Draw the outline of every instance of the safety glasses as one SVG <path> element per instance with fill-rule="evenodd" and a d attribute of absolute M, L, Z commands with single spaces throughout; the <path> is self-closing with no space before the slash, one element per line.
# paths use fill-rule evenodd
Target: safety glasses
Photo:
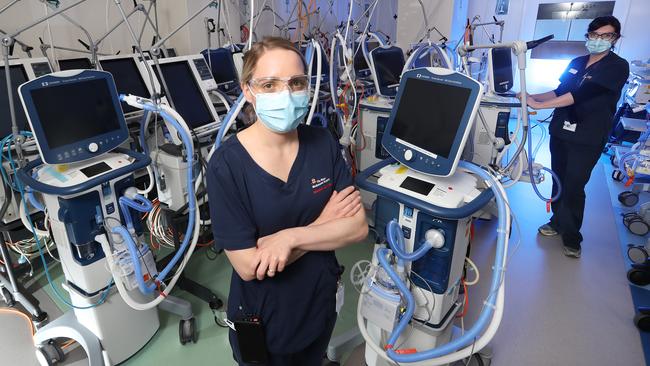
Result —
<path fill-rule="evenodd" d="M 267 77 L 252 79 L 248 83 L 255 93 L 275 93 L 286 89 L 292 92 L 297 92 L 306 91 L 309 87 L 310 83 L 308 75 L 297 75 L 287 78 Z"/>
<path fill-rule="evenodd" d="M 600 39 L 602 39 L 607 41 L 611 41 L 615 40 L 618 36 L 618 34 L 614 32 L 602 33 L 598 33 L 594 31 L 585 34 L 585 38 L 593 40 Z"/>

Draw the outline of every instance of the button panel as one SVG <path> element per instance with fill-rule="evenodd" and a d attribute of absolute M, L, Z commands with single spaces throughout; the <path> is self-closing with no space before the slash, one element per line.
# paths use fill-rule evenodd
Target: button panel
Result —
<path fill-rule="evenodd" d="M 385 146 L 386 150 L 390 152 L 390 154 L 403 162 L 410 162 L 409 167 L 415 168 L 417 170 L 427 172 L 442 169 L 446 166 L 446 159 L 441 159 L 442 163 L 437 159 L 413 149 L 407 147 L 394 140 L 389 140 Z"/>
<path fill-rule="evenodd" d="M 96 140 L 83 145 L 79 144 L 72 146 L 64 150 L 62 149 L 56 150 L 56 154 L 55 159 L 57 163 L 62 163 L 79 161 L 87 159 L 109 151 L 118 146 L 125 139 L 123 135 L 117 134 L 100 140 Z"/>
<path fill-rule="evenodd" d="M 412 232 L 411 228 L 410 228 L 406 226 L 402 226 L 402 229 L 404 236 L 405 239 L 409 239 L 411 238 L 411 234 Z"/>
<path fill-rule="evenodd" d="M 412 161 L 414 157 L 413 151 L 409 149 L 407 149 L 404 153 L 404 157 L 406 161 Z"/>
<path fill-rule="evenodd" d="M 209 80 L 213 79 L 212 74 L 204 58 L 198 58 L 193 60 L 195 66 L 201 78 L 201 80 Z"/>

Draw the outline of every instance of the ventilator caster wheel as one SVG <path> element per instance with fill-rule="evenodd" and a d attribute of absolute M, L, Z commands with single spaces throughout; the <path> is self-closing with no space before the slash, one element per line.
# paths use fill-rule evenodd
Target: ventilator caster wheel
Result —
<path fill-rule="evenodd" d="M 61 347 L 52 341 L 48 343 L 40 346 L 36 351 L 36 357 L 41 366 L 51 366 L 63 361 L 65 357 L 65 355 Z"/>
<path fill-rule="evenodd" d="M 323 361 L 322 366 L 340 366 L 340 363 L 338 362 L 332 361 L 328 359 L 325 357 Z"/>
<path fill-rule="evenodd" d="M 618 182 L 622 182 L 625 177 L 623 173 L 620 170 L 616 169 L 612 172 L 611 178 L 612 177 L 613 180 Z"/>
<path fill-rule="evenodd" d="M 469 357 L 455 362 L 450 365 L 452 366 L 489 366 L 490 364 L 490 360 L 491 359 L 483 357 L 481 354 L 477 353 L 473 354 Z"/>
<path fill-rule="evenodd" d="M 627 276 L 629 281 L 633 284 L 640 286 L 645 286 L 650 284 L 650 273 L 646 270 L 635 268 L 633 268 L 628 271 Z"/>
<path fill-rule="evenodd" d="M 42 323 L 47 320 L 49 316 L 46 312 L 42 311 L 35 316 L 32 316 L 32 320 L 38 328 L 40 323 Z"/>
<path fill-rule="evenodd" d="M 16 302 L 12 294 L 7 288 L 3 287 L 1 289 L 1 295 L 5 303 L 8 307 L 14 307 Z"/>
<path fill-rule="evenodd" d="M 635 316 L 634 321 L 635 324 L 640 331 L 646 332 L 650 332 L 650 314 L 641 313 L 637 313 Z"/>
<path fill-rule="evenodd" d="M 196 327 L 196 322 L 194 317 L 187 320 L 181 320 L 179 323 L 179 337 L 181 345 L 184 345 L 189 342 L 196 343 L 198 339 L 198 335 Z"/>
<path fill-rule="evenodd" d="M 631 191 L 623 191 L 625 192 L 621 192 L 618 196 L 618 200 L 625 206 L 629 207 L 633 206 L 637 204 L 639 200 L 639 194 Z"/>

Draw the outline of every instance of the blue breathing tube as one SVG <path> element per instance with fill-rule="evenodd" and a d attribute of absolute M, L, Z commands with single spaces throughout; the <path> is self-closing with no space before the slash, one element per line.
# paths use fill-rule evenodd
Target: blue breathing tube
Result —
<path fill-rule="evenodd" d="M 504 199 L 495 187 L 498 183 L 492 176 L 478 166 L 461 160 L 459 166 L 479 176 L 484 180 L 490 182 L 489 187 L 494 193 L 498 209 L 498 215 L 497 242 L 495 259 L 489 294 L 486 300 L 483 309 L 474 325 L 461 336 L 439 347 L 410 354 L 399 354 L 394 348 L 400 336 L 411 321 L 415 308 L 415 300 L 408 287 L 395 271 L 386 258 L 390 249 L 384 248 L 378 250 L 377 255 L 379 263 L 394 282 L 407 303 L 407 309 L 388 339 L 386 348 L 388 357 L 397 363 L 404 363 L 424 361 L 450 354 L 475 342 L 488 326 L 495 310 L 497 295 L 504 274 L 504 270 L 502 262 L 505 255 L 507 235 L 509 230 L 506 220 L 507 207 Z M 388 224 L 387 238 L 395 256 L 406 261 L 409 256 L 400 249 L 395 252 L 394 248 L 399 248 L 400 243 L 396 242 L 395 225 Z"/>
<path fill-rule="evenodd" d="M 164 269 L 160 271 L 156 279 L 155 283 L 145 284 L 143 278 L 139 252 L 133 238 L 127 229 L 122 226 L 118 226 L 112 229 L 112 232 L 120 235 L 125 242 L 130 253 L 136 274 L 140 290 L 146 294 L 151 294 L 157 289 L 157 283 L 162 282 L 176 265 L 187 249 L 192 239 L 196 217 L 195 216 L 196 205 L 194 191 L 194 177 L 193 173 L 194 159 L 194 153 L 191 148 L 192 144 L 191 138 L 186 131 L 175 118 L 163 110 L 160 110 L 157 106 L 147 102 L 142 104 L 144 110 L 157 113 L 177 130 L 186 149 L 187 173 L 188 211 L 188 225 L 182 243 L 171 260 Z M 129 206 L 136 209 L 144 207 L 143 203 L 132 202 L 135 207 Z M 120 198 L 120 205 L 129 205 L 129 201 L 122 201 Z M 124 100 L 125 96 L 120 94 L 120 99 Z"/>
<path fill-rule="evenodd" d="M 136 194 L 133 199 L 123 196 L 119 198 L 118 202 L 125 221 L 129 230 L 130 231 L 134 230 L 133 222 L 131 217 L 130 208 L 135 210 L 143 213 L 151 211 L 153 207 L 152 203 L 147 198 L 140 194 Z"/>
<path fill-rule="evenodd" d="M 143 114 L 142 119 L 140 123 L 140 130 L 139 139 L 142 150 L 145 155 L 149 155 L 148 147 L 145 138 L 145 125 L 150 113 L 149 111 L 145 110 Z"/>
<path fill-rule="evenodd" d="M 629 178 L 626 167 L 625 166 L 625 162 L 631 157 L 645 156 L 639 151 L 633 150 L 635 151 L 630 151 L 624 154 L 619 158 L 618 167 L 618 168 L 626 178 Z M 632 165 L 633 172 L 636 168 L 638 164 L 639 160 L 637 159 Z"/>
<path fill-rule="evenodd" d="M 405 252 L 404 238 L 403 233 L 397 221 L 393 219 L 388 223 L 386 230 L 387 238 L 390 248 L 401 261 L 414 261 L 419 259 L 427 253 L 432 247 L 427 241 L 423 241 L 421 246 L 415 251 L 411 253 Z"/>
<path fill-rule="evenodd" d="M 533 154 L 532 141 L 532 130 L 529 126 L 527 130 L 528 158 L 528 171 L 532 186 L 537 196 L 542 200 L 548 202 L 554 202 L 558 200 L 561 195 L 562 191 L 562 184 L 559 178 L 555 172 L 548 168 L 543 166 L 541 169 L 550 173 L 553 179 L 557 184 L 558 189 L 555 195 L 548 199 L 542 195 L 538 188 L 537 184 L 534 179 L 533 163 L 533 159 L 532 152 Z M 528 113 L 528 111 L 522 109 L 522 113 Z"/>
<path fill-rule="evenodd" d="M 243 91 L 232 105 L 230 109 L 224 118 L 220 127 L 218 131 L 217 137 L 215 141 L 215 150 L 219 148 L 225 135 L 227 126 L 228 126 L 231 119 L 236 117 L 235 112 L 238 108 L 239 104 L 243 102 L 244 98 L 244 94 Z"/>
<path fill-rule="evenodd" d="M 625 163 L 630 157 L 635 156 L 642 156 L 640 147 L 637 151 L 634 147 L 631 150 L 621 156 L 618 163 L 618 169 L 623 173 L 626 178 L 629 178 L 626 167 L 625 168 Z M 645 146 L 650 136 L 650 131 L 646 131 L 640 136 L 638 140 L 638 145 Z M 636 169 L 637 163 L 636 161 L 632 166 L 633 170 Z"/>

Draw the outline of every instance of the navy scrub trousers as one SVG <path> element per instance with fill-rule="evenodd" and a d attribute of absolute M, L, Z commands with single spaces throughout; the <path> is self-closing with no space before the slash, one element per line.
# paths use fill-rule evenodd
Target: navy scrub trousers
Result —
<path fill-rule="evenodd" d="M 340 145 L 326 129 L 302 125 L 298 127 L 299 149 L 286 183 L 260 168 L 235 136 L 224 142 L 210 160 L 207 172 L 210 211 L 216 247 L 231 251 L 255 247 L 258 239 L 288 228 L 307 226 L 317 219 L 334 191 L 339 191 L 353 184 L 350 170 L 342 156 Z M 340 268 L 333 251 L 310 251 L 273 277 L 260 280 L 244 281 L 233 270 L 228 301 L 227 318 L 233 321 L 255 316 L 262 319 L 270 366 L 320 366 L 336 321 L 335 309 L 337 284 L 340 277 Z M 240 365 L 244 365 L 235 332 L 230 330 L 230 340 L 234 358 Z"/>
<path fill-rule="evenodd" d="M 603 59 L 587 67 L 588 55 L 572 60 L 560 78 L 560 84 L 554 92 L 558 97 L 570 92 L 574 100 L 574 105 L 555 109 L 549 128 L 550 136 L 551 169 L 557 174 L 562 186 L 561 197 L 551 205 L 553 214 L 549 224 L 561 234 L 564 245 L 571 248 L 580 249 L 583 238 L 580 232 L 583 220 L 586 195 L 584 189 L 606 143 L 612 127 L 612 120 L 621 91 L 629 75 L 629 66 L 627 61 L 610 51 Z M 558 190 L 557 182 L 553 181 L 553 196 Z"/>

